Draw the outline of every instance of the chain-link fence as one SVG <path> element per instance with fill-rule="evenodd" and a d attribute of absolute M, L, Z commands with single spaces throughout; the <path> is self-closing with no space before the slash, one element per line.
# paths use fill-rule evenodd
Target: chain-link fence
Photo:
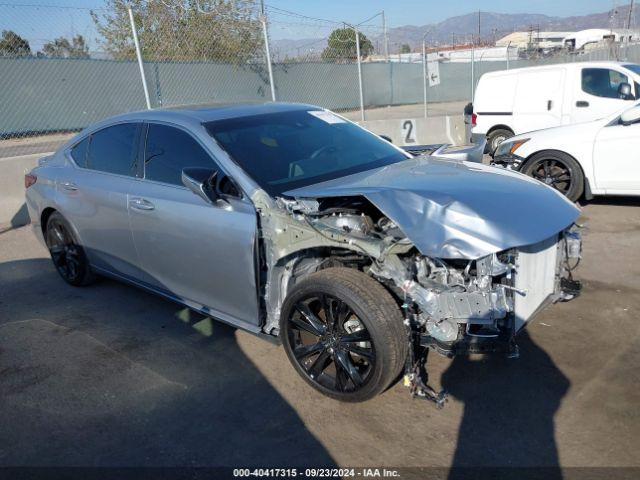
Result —
<path fill-rule="evenodd" d="M 549 58 L 519 59 L 516 50 L 496 61 L 496 48 L 470 47 L 451 56 L 424 42 L 422 50 L 388 42 L 384 13 L 376 13 L 357 25 L 309 17 L 268 5 L 264 10 L 255 0 L 192 0 L 106 0 L 104 8 L 96 9 L 0 4 L 0 106 L 0 158 L 44 150 L 36 145 L 80 129 L 107 116 L 134 110 L 198 103 L 215 104 L 279 100 L 314 104 L 335 110 L 355 120 L 420 117 L 424 115 L 459 115 L 471 97 L 481 75 L 492 70 L 585 60 L 619 60 L 640 61 L 640 45 L 613 44 L 581 54 L 557 54 Z M 437 64 L 438 82 L 428 85 Z M 288 37 L 302 40 L 284 41 Z"/>

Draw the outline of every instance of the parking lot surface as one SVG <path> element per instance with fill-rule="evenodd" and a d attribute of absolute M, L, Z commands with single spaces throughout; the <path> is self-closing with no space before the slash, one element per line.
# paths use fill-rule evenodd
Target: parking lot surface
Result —
<path fill-rule="evenodd" d="M 448 389 L 451 399 L 443 411 L 411 397 L 400 383 L 377 398 L 362 404 L 344 404 L 325 398 L 308 387 L 292 370 L 281 347 L 192 313 L 168 301 L 108 279 L 86 288 L 71 288 L 58 277 L 44 249 L 27 226 L 0 235 L 0 465 L 59 466 L 271 466 L 275 465 L 406 466 L 532 466 L 565 467 L 640 466 L 640 232 L 640 200 L 611 199 L 592 202 L 583 207 L 584 258 L 575 275 L 584 283 L 584 294 L 574 301 L 549 307 L 519 338 L 521 358 L 481 357 L 448 359 L 431 354 L 428 368 L 434 385 Z"/>

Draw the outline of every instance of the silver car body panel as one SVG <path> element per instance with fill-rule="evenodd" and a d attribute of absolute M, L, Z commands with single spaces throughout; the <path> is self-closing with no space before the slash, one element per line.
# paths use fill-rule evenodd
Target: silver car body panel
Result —
<path fill-rule="evenodd" d="M 81 244 L 89 245 L 102 263 L 102 271 L 131 282 L 247 330 L 277 334 L 281 306 L 292 285 L 321 266 L 326 250 L 345 251 L 374 261 L 368 271 L 375 278 L 389 280 L 424 311 L 422 319 L 429 332 L 446 340 L 455 323 L 494 323 L 514 309 L 508 300 L 509 286 L 491 283 L 500 268 L 505 272 L 516 267 L 500 265 L 493 254 L 516 247 L 533 245 L 563 233 L 578 217 L 578 210 L 556 191 L 525 176 L 477 164 L 439 158 L 417 157 L 386 167 L 294 190 L 279 198 L 270 197 L 219 146 L 203 127 L 204 122 L 281 110 L 318 109 L 309 105 L 270 104 L 214 108 L 193 108 L 153 110 L 122 115 L 97 124 L 85 130 L 37 168 L 38 182 L 27 190 L 27 206 L 36 227 L 45 208 L 59 209 L 74 227 Z M 224 198 L 211 205 L 184 187 L 125 177 L 127 185 L 116 186 L 120 176 L 90 172 L 94 179 L 86 181 L 68 154 L 70 147 L 87 135 L 112 124 L 124 122 L 159 122 L 185 129 L 207 150 L 224 174 L 230 176 L 242 192 L 242 198 Z M 368 235 L 336 227 L 318 217 L 318 198 L 363 196 L 397 225 L 406 238 Z M 476 279 L 464 278 L 464 272 L 446 271 L 446 277 L 457 284 L 438 283 L 443 274 L 438 258 L 475 260 L 486 271 Z M 430 273 L 413 280 L 407 267 L 407 261 L 432 262 L 428 257 L 435 259 Z M 84 188 L 94 182 L 105 190 L 114 189 L 114 198 L 91 195 Z M 76 183 L 79 189 L 72 194 L 60 192 L 64 182 Z M 153 210 L 131 208 L 139 198 L 153 204 Z M 521 306 L 523 322 L 539 298 Z M 535 275 L 527 277 L 529 288 L 537 288 Z M 113 220 L 108 212 L 117 207 L 122 209 Z M 483 302 L 479 313 L 470 310 L 477 302 Z M 549 282 L 544 281 L 542 294 L 547 294 Z M 542 257 L 531 257 L 533 264 Z M 257 269 L 264 260 L 264 270 Z"/>
<path fill-rule="evenodd" d="M 440 258 L 475 259 L 510 248 L 537 243 L 570 226 L 578 217 L 579 209 L 551 188 L 521 174 L 474 163 L 445 160 L 428 157 L 417 157 L 396 164 L 289 191 L 285 194 L 297 198 L 313 198 L 363 195 L 383 213 L 397 224 L 422 254 Z"/>

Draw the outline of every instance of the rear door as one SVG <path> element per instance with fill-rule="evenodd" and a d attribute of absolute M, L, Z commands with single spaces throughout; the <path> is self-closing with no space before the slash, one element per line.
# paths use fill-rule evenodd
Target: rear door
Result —
<path fill-rule="evenodd" d="M 138 260 L 129 225 L 127 195 L 136 180 L 138 143 L 142 124 L 137 123 L 119 123 L 95 132 L 71 148 L 68 153 L 78 168 L 65 169 L 65 175 L 59 178 L 57 186 L 59 207 L 64 215 L 76 229 L 92 265 L 116 273 L 135 278 L 139 276 Z"/>
<path fill-rule="evenodd" d="M 623 109 L 626 106 L 630 106 L 633 99 L 626 100 L 619 98 L 618 90 L 621 83 L 630 83 L 633 91 L 633 80 L 621 69 L 605 67 L 586 67 L 575 70 L 576 74 L 573 79 L 573 96 L 574 100 L 571 105 L 572 112 L 571 119 L 572 123 L 577 123 L 599 119 Z"/>
<path fill-rule="evenodd" d="M 129 195 L 129 208 L 132 232 L 143 268 L 154 287 L 186 302 L 209 307 L 213 316 L 251 329 L 259 326 L 258 303 L 255 270 L 257 221 L 254 206 L 236 190 L 231 192 L 212 206 L 182 185 L 181 172 L 184 167 L 216 168 L 222 173 L 217 163 L 194 136 L 177 126 L 150 122 L 146 132 L 144 161 L 144 178 L 137 182 Z"/>
<path fill-rule="evenodd" d="M 528 71 L 521 73 L 518 78 L 514 107 L 514 117 L 513 121 L 516 134 L 560 125 L 562 121 L 562 110 L 565 76 L 565 68 L 548 68 Z"/>

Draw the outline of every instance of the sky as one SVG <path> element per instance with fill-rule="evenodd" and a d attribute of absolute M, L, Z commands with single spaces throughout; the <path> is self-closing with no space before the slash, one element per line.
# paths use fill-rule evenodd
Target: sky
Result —
<path fill-rule="evenodd" d="M 607 11 L 614 6 L 626 4 L 627 0 L 576 0 L 570 1 L 548 0 L 492 0 L 488 1 L 456 0 L 446 2 L 433 0 L 264 0 L 267 5 L 270 24 L 270 33 L 273 39 L 292 38 L 313 38 L 326 37 L 336 24 L 295 17 L 277 10 L 282 9 L 310 17 L 355 23 L 359 23 L 384 9 L 388 27 L 436 23 L 450 17 L 480 10 L 502 13 L 540 13 L 552 16 L 572 16 Z M 45 41 L 61 36 L 69 36 L 73 34 L 84 34 L 91 48 L 96 33 L 88 9 L 103 7 L 103 0 L 0 0 L 0 30 L 9 29 L 14 30 L 29 40 L 33 48 L 38 49 Z M 371 29 L 379 28 L 380 17 L 368 22 Z"/>

